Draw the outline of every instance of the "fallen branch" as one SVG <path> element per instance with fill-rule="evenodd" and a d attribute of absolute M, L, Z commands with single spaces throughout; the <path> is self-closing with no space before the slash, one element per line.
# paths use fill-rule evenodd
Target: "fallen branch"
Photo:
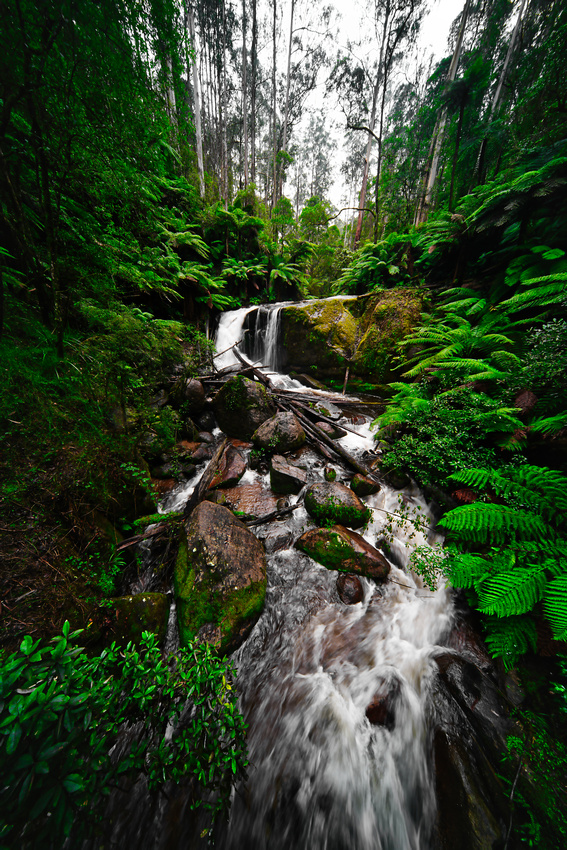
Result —
<path fill-rule="evenodd" d="M 185 507 L 183 514 L 184 519 L 187 519 L 193 510 L 205 496 L 214 477 L 221 457 L 228 443 L 228 439 L 226 436 L 219 445 L 204 471 L 198 484 L 194 489 Z"/>

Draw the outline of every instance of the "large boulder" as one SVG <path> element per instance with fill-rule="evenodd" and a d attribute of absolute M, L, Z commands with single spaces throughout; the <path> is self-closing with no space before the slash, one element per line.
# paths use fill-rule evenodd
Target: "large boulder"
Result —
<path fill-rule="evenodd" d="M 343 572 L 359 574 L 380 581 L 386 580 L 391 566 L 382 554 L 358 534 L 340 525 L 329 528 L 313 529 L 304 533 L 296 542 L 296 547 L 327 568 Z"/>
<path fill-rule="evenodd" d="M 330 522 L 353 528 L 359 528 L 366 524 L 372 515 L 355 493 L 346 486 L 336 482 L 321 482 L 312 485 L 307 491 L 305 497 L 305 506 L 309 514 L 320 524 Z"/>
<path fill-rule="evenodd" d="M 275 414 L 275 409 L 262 384 L 250 380 L 242 376 L 234 376 L 227 381 L 216 395 L 213 404 L 219 427 L 230 436 L 245 440 L 249 440 L 260 425 Z"/>
<path fill-rule="evenodd" d="M 262 611 L 266 587 L 266 559 L 262 544 L 227 508 L 205 500 L 194 509 L 182 533 L 174 578 L 179 630 L 182 645 L 186 646 L 193 637 L 198 636 L 215 644 L 222 653 L 232 651 L 244 640 Z"/>
<path fill-rule="evenodd" d="M 328 299 L 285 307 L 281 313 L 284 350 L 283 364 L 287 369 L 302 372 L 315 371 L 319 378 L 343 379 L 346 365 L 350 364 L 351 376 L 383 381 L 392 380 L 391 361 L 396 349 L 396 343 L 405 336 L 419 323 L 422 307 L 421 295 L 412 288 L 396 288 L 368 296 L 339 299 Z"/>
<path fill-rule="evenodd" d="M 298 450 L 305 442 L 306 436 L 304 430 L 293 413 L 289 412 L 280 412 L 266 421 L 256 430 L 252 436 L 253 443 L 258 448 L 277 453 L 283 453 Z"/>
<path fill-rule="evenodd" d="M 241 452 L 236 447 L 229 443 L 219 459 L 213 478 L 209 486 L 211 490 L 221 487 L 227 487 L 234 486 L 240 481 L 246 470 L 247 466 L 246 461 Z"/>
<path fill-rule="evenodd" d="M 298 493 L 307 482 L 307 473 L 299 467 L 291 464 L 281 455 L 274 455 L 271 460 L 270 465 L 270 484 L 271 488 L 274 493 L 283 494 Z"/>

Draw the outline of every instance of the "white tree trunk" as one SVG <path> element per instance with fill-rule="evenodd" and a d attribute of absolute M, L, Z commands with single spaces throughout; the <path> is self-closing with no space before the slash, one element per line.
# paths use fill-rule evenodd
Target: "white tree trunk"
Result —
<path fill-rule="evenodd" d="M 191 61 L 193 84 L 193 93 L 195 116 L 195 125 L 197 154 L 199 177 L 200 195 L 203 199 L 205 193 L 203 147 L 203 142 L 201 116 L 201 100 L 199 76 L 196 61 L 196 41 L 194 15 L 193 8 L 186 0 L 185 6 L 186 22 L 186 27 L 189 26 L 189 34 L 191 43 L 194 53 Z"/>

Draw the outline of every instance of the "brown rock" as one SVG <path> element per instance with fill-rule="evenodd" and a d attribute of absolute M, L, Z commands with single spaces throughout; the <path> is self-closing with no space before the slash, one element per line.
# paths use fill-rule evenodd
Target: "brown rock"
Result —
<path fill-rule="evenodd" d="M 209 489 L 213 490 L 222 487 L 229 487 L 234 486 L 240 481 L 246 470 L 246 462 L 243 456 L 239 450 L 229 443 L 220 458 L 212 480 Z"/>
<path fill-rule="evenodd" d="M 380 486 L 369 478 L 357 473 L 353 478 L 351 484 L 351 488 L 358 496 L 363 497 L 379 492 Z"/>
<path fill-rule="evenodd" d="M 275 409 L 267 395 L 265 387 L 261 384 L 240 376 L 236 376 L 229 379 L 219 391 L 215 397 L 213 404 L 219 426 L 227 435 L 244 440 L 249 440 L 260 425 L 275 414 Z"/>
<path fill-rule="evenodd" d="M 230 488 L 219 490 L 225 497 L 225 504 L 239 516 L 248 519 L 259 518 L 277 509 L 277 501 L 273 494 L 258 481 L 242 484 Z"/>
<path fill-rule="evenodd" d="M 283 456 L 279 455 L 274 455 L 271 460 L 270 467 L 270 485 L 273 492 L 279 494 L 298 493 L 307 482 L 307 476 L 306 472 L 296 466 L 289 464 Z"/>
<path fill-rule="evenodd" d="M 390 566 L 382 554 L 372 546 L 360 535 L 340 525 L 336 525 L 331 528 L 321 528 L 308 531 L 301 536 L 296 542 L 296 547 L 329 569 L 334 569 L 349 573 L 354 573 L 372 578 L 379 581 L 385 580 L 389 573 Z"/>
<path fill-rule="evenodd" d="M 346 430 L 330 423 L 321 421 L 316 423 L 319 429 L 328 435 L 333 440 L 341 438 L 347 435 L 347 431 Z"/>
<path fill-rule="evenodd" d="M 179 630 L 182 644 L 186 646 L 194 636 L 210 637 L 222 653 L 236 648 L 250 630 L 262 611 L 266 585 L 266 562 L 264 550 L 259 540 L 226 508 L 208 501 L 203 501 L 193 511 L 182 533 L 174 578 Z"/>
<path fill-rule="evenodd" d="M 399 695 L 400 689 L 399 681 L 396 679 L 390 681 L 383 679 L 380 684 L 365 712 L 367 718 L 372 725 L 378 725 L 383 726 L 389 729 L 393 728 L 395 724 L 395 704 Z"/>
<path fill-rule="evenodd" d="M 339 597 L 344 604 L 356 604 L 362 601 L 363 597 L 363 588 L 360 579 L 355 575 L 342 573 L 338 578 L 336 584 Z"/>
<path fill-rule="evenodd" d="M 305 506 L 308 512 L 317 522 L 322 523 L 329 521 L 354 528 L 362 527 L 371 517 L 370 512 L 352 490 L 341 484 L 334 482 L 320 482 L 312 485 L 307 491 L 305 497 Z"/>
<path fill-rule="evenodd" d="M 269 451 L 280 453 L 298 450 L 305 442 L 305 432 L 294 414 L 289 412 L 280 412 L 263 423 L 252 436 L 254 445 Z"/>

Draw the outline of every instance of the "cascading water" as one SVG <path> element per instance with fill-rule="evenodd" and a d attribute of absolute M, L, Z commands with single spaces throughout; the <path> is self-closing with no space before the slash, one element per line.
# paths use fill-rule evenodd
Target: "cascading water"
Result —
<path fill-rule="evenodd" d="M 440 640 L 450 626 L 451 606 L 444 589 L 431 594 L 416 577 L 393 565 L 389 581 L 382 587 L 364 579 L 364 601 L 349 607 L 338 601 L 336 575 L 290 547 L 268 557 L 268 589 L 264 612 L 248 640 L 235 655 L 243 711 L 250 726 L 248 743 L 251 766 L 248 783 L 235 795 L 229 825 L 219 844 L 232 850 L 242 847 L 304 850 L 424 850 L 429 847 L 435 816 L 434 784 L 431 778 L 429 720 L 431 711 L 430 690 Z M 363 535 L 372 545 L 399 508 L 399 492 L 386 488 L 367 500 L 374 517 Z M 392 544 L 398 565 L 405 567 L 413 544 L 427 542 L 411 525 L 401 523 Z M 358 426 L 359 436 L 349 434 L 343 441 L 351 453 L 360 455 L 372 446 L 368 422 Z M 388 703 L 389 723 L 379 726 L 370 724 L 366 710 L 375 697 Z M 420 508 L 422 517 L 431 517 L 418 491 L 406 490 L 402 495 L 408 515 Z M 309 518 L 303 508 L 287 524 L 296 539 Z M 262 343 L 264 359 L 270 350 L 265 333 Z M 278 311 L 272 309 L 269 314 L 275 330 Z M 248 343 L 248 353 L 253 357 L 261 352 Z M 228 342 L 217 338 L 217 349 Z"/>

